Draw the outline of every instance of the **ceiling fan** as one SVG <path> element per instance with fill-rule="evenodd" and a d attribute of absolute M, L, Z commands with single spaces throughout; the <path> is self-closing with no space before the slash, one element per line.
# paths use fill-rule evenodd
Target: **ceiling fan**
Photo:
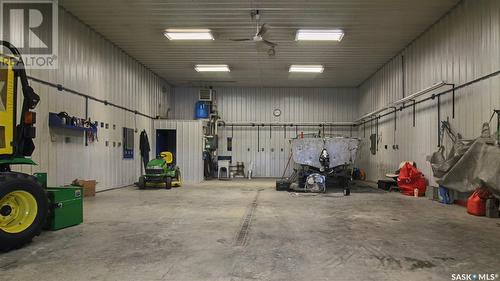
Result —
<path fill-rule="evenodd" d="M 265 22 L 261 25 L 259 25 L 260 16 L 259 11 L 260 10 L 252 10 L 251 15 L 253 21 L 254 18 L 257 22 L 256 27 L 256 31 L 255 35 L 251 38 L 230 39 L 231 41 L 242 42 L 249 41 L 259 43 L 263 43 L 270 47 L 267 52 L 269 56 L 274 56 L 275 54 L 275 48 L 277 45 L 277 43 L 272 42 L 266 39 L 265 38 L 265 34 L 269 31 L 269 27 Z"/>

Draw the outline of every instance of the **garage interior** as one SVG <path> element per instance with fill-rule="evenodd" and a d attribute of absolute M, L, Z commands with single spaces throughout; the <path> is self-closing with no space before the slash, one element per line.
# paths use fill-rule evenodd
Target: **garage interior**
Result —
<path fill-rule="evenodd" d="M 500 280 L 500 0 L 328 0 L 136 1 L 50 0 L 46 1 L 2 1 L 0 77 L 0 280 Z"/>

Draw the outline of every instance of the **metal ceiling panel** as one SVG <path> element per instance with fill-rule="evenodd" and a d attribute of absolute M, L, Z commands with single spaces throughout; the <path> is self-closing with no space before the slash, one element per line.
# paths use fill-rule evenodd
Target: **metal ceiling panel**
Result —
<path fill-rule="evenodd" d="M 205 83 L 221 86 L 309 87 L 356 87 L 454 6 L 459 0 L 312 0 L 308 1 L 296 0 L 253 1 L 243 0 L 195 1 L 179 1 L 150 0 L 136 1 L 114 0 L 103 1 L 95 0 L 59 0 L 63 7 L 139 61 L 174 85 L 199 85 Z M 275 57 L 268 57 L 265 46 L 256 47 L 255 42 L 233 42 L 228 39 L 251 37 L 255 32 L 255 24 L 249 15 L 252 9 L 260 9 L 260 23 L 266 23 L 271 27 L 268 39 L 278 44 Z M 347 33 L 341 42 L 295 42 L 295 33 L 298 28 L 321 29 L 341 28 Z M 216 40 L 202 42 L 170 41 L 162 35 L 165 28 L 210 28 L 213 32 Z M 289 75 L 288 70 L 290 64 L 323 64 L 326 72 L 316 75 Z M 208 73 L 197 73 L 194 69 L 194 64 L 221 64 L 228 64 L 232 71 L 226 74 Z"/>

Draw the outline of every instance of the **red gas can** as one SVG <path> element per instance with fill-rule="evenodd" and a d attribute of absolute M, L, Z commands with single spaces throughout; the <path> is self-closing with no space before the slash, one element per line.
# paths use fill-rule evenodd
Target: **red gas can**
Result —
<path fill-rule="evenodd" d="M 479 187 L 474 192 L 468 199 L 467 202 L 467 212 L 470 214 L 478 216 L 485 216 L 486 210 L 486 200 L 491 197 L 491 193 L 485 188 Z"/>

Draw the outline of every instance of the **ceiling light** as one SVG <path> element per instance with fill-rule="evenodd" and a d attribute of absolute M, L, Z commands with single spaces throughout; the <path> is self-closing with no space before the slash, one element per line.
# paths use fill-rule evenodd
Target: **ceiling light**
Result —
<path fill-rule="evenodd" d="M 323 65 L 291 65 L 289 69 L 289 72 L 297 72 L 316 73 L 322 73 L 324 69 Z"/>
<path fill-rule="evenodd" d="M 210 30 L 208 29 L 169 29 L 165 30 L 164 35 L 170 40 L 214 40 L 213 36 Z"/>
<path fill-rule="evenodd" d="M 296 41 L 335 41 L 340 42 L 344 36 L 344 32 L 341 30 L 311 30 L 299 29 L 296 34 Z"/>
<path fill-rule="evenodd" d="M 224 64 L 216 64 L 212 65 L 197 65 L 195 66 L 195 70 L 198 72 L 230 72 L 228 65 Z"/>

